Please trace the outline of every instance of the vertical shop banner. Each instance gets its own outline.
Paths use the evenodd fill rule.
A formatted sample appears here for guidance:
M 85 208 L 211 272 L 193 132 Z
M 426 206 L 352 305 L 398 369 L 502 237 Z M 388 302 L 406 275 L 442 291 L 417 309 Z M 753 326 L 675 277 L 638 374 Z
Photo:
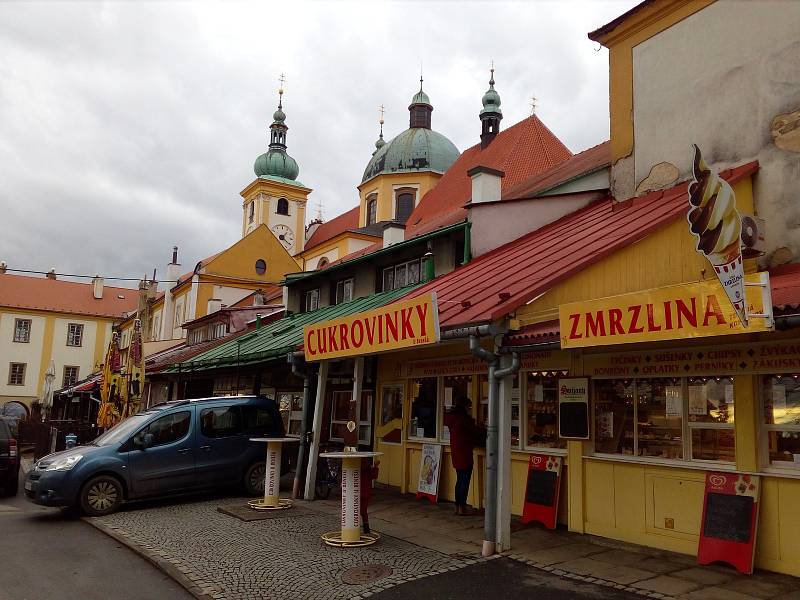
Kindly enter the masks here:
M 752 574 L 759 508 L 760 484 L 758 476 L 733 473 L 707 472 L 706 479 L 704 501 L 698 550 L 698 563 L 704 565 L 719 561 L 725 562 L 733 566 L 740 572 L 746 574 Z
M 558 381 L 559 419 L 558 417 L 559 437 L 569 439 L 589 439 L 589 412 L 588 408 L 589 396 L 589 378 L 565 378 Z
M 533 521 L 539 522 L 549 529 L 556 529 L 561 480 L 562 458 L 558 456 L 553 456 L 534 454 L 530 456 L 525 499 L 521 521 L 524 525 Z
M 432 503 L 437 503 L 438 499 L 438 490 L 441 466 L 442 447 L 437 444 L 423 444 L 420 465 L 417 495 L 417 498 L 425 497 Z
M 688 186 L 689 208 L 687 216 L 690 232 L 696 239 L 696 250 L 709 261 L 730 302 L 744 327 L 749 325 L 741 244 L 742 220 L 736 206 L 735 195 L 730 185 L 709 168 L 703 159 L 700 149 L 694 144 L 693 173 L 694 180 Z

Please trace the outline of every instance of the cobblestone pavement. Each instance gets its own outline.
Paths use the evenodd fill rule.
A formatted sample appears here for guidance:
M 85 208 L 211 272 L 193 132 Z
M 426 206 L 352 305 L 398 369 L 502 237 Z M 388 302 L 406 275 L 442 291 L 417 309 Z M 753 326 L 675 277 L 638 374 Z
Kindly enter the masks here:
M 227 498 L 131 509 L 109 516 L 90 520 L 109 528 L 117 535 L 168 562 L 195 584 L 198 590 L 207 597 L 240 600 L 255 598 L 332 599 L 369 595 L 401 583 L 475 564 L 480 559 L 448 555 L 388 536 L 383 536 L 379 543 L 369 547 L 344 549 L 328 547 L 321 542 L 320 534 L 338 527 L 337 516 L 299 507 L 264 520 L 246 522 L 217 511 L 217 507 L 244 504 L 247 500 Z M 391 575 L 368 584 L 352 585 L 341 582 L 345 569 L 366 564 L 386 565 L 392 569 Z

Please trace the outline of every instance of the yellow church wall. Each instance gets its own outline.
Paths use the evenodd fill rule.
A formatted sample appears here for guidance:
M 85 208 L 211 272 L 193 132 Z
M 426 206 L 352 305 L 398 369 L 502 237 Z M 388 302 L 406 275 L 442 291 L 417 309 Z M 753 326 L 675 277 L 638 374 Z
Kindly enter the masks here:
M 270 229 L 279 224 L 288 226 L 292 231 L 295 237 L 295 244 L 289 249 L 293 255 L 302 252 L 305 239 L 306 207 L 308 196 L 312 190 L 298 185 L 291 185 L 277 181 L 259 178 L 255 180 L 241 192 L 243 213 L 242 218 L 242 237 L 245 237 L 264 223 Z M 289 216 L 276 213 L 277 201 L 281 197 L 290 201 Z M 252 223 L 249 219 L 249 207 L 250 203 L 255 203 L 254 218 Z
M 707 260 L 697 253 L 693 236 L 689 233 L 687 220 L 681 218 L 652 233 L 642 240 L 615 253 L 590 266 L 550 289 L 540 298 L 517 311 L 517 317 L 522 325 L 558 319 L 558 305 L 570 302 L 594 299 L 671 285 L 697 281 L 714 277 L 714 273 Z M 753 213 L 752 181 L 748 176 L 733 185 L 737 207 L 743 213 Z M 745 269 L 748 273 L 756 271 L 756 260 L 745 260 Z
M 435 186 L 442 175 L 434 172 L 410 172 L 406 173 L 392 173 L 380 175 L 358 186 L 360 194 L 360 213 L 359 226 L 365 226 L 367 217 L 366 204 L 366 198 L 376 193 L 378 198 L 377 221 L 392 220 L 395 216 L 394 190 L 404 187 L 411 187 L 417 189 L 416 204 L 418 204 L 424 195 Z
M 633 48 L 711 4 L 714 0 L 667 0 L 642 7 L 608 34 L 600 38 L 599 42 L 609 49 L 610 136 L 612 157 L 612 163 L 632 153 L 634 142 L 633 113 Z

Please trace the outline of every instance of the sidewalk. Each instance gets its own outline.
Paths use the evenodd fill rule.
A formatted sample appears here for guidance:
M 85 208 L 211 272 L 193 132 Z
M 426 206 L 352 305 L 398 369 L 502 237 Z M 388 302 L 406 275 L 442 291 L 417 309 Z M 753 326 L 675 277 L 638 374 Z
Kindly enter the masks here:
M 198 597 L 239 599 L 269 597 L 336 598 L 365 598 L 403 583 L 479 563 L 483 532 L 483 514 L 464 517 L 455 516 L 449 503 L 435 505 L 393 492 L 377 489 L 369 509 L 371 528 L 383 535 L 378 545 L 343 550 L 326 546 L 319 540 L 320 533 L 338 528 L 340 513 L 339 497 L 324 501 L 296 502 L 294 509 L 264 514 L 244 509 L 244 498 L 219 498 L 194 502 L 136 505 L 118 514 L 86 520 L 149 558 Z M 725 566 L 697 567 L 694 557 L 640 547 L 563 531 L 547 531 L 536 525 L 524 526 L 513 524 L 512 549 L 506 557 L 566 579 L 632 592 L 644 597 L 737 600 L 767 598 L 800 600 L 800 579 L 762 571 L 746 577 Z

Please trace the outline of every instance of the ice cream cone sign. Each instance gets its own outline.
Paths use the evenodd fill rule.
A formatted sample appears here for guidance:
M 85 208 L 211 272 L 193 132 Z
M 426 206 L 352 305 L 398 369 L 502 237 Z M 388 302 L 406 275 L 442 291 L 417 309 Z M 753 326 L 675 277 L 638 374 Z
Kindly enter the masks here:
M 696 238 L 696 250 L 708 259 L 734 308 L 744 326 L 748 326 L 745 290 L 744 269 L 741 250 L 741 236 L 742 226 L 741 217 L 736 207 L 734 191 L 729 184 L 710 169 L 703 159 L 699 147 L 694 144 L 693 179 L 688 188 L 689 208 L 687 216 L 690 231 Z

